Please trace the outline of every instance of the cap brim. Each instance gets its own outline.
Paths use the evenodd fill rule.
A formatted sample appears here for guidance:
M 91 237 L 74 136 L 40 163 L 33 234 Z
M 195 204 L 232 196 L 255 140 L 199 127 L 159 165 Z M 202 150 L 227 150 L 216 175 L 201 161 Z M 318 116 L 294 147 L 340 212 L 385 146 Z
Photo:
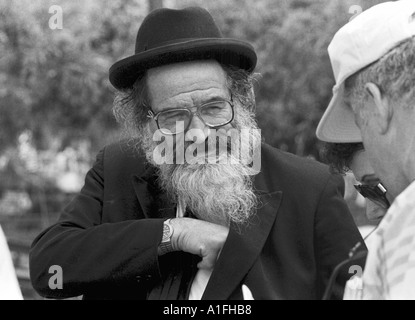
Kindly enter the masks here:
M 124 89 L 132 86 L 136 80 L 148 69 L 168 64 L 196 60 L 201 59 L 205 60 L 210 59 L 215 59 L 222 63 L 233 65 L 250 72 L 256 67 L 257 57 L 253 47 L 248 43 L 236 39 L 216 38 L 209 38 L 207 39 L 195 39 L 167 45 L 140 53 L 123 59 L 115 63 L 109 70 L 109 79 L 112 85 L 118 89 Z
M 351 143 L 362 142 L 362 138 L 360 130 L 356 125 L 353 112 L 344 102 L 344 84 L 342 84 L 334 93 L 333 97 L 318 126 L 316 132 L 317 139 L 327 142 L 338 143 Z

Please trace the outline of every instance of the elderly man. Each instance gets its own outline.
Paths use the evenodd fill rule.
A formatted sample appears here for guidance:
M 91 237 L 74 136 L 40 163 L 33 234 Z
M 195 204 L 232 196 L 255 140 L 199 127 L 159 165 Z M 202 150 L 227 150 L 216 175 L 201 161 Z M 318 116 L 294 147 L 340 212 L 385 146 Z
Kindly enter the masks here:
M 374 171 L 384 184 L 389 198 L 393 203 L 383 219 L 375 235 L 374 248 L 369 253 L 363 278 L 363 297 L 367 299 L 415 299 L 415 163 L 415 109 L 415 1 L 407 0 L 380 4 L 364 12 L 340 30 L 333 39 L 329 47 L 329 52 L 336 79 L 336 84 L 333 99 L 317 129 L 317 135 L 321 140 L 338 143 L 362 141 Z
M 104 147 L 86 178 L 85 185 L 78 196 L 66 207 L 58 223 L 47 229 L 34 240 L 30 256 L 31 276 L 34 287 L 41 294 L 48 297 L 66 297 L 81 295 L 86 299 L 242 299 L 242 286 L 246 284 L 255 299 L 317 299 L 321 297 L 333 267 L 346 257 L 348 252 L 361 238 L 342 197 L 344 187 L 341 177 L 330 174 L 327 167 L 314 161 L 299 158 L 262 144 L 253 113 L 255 102 L 252 87 L 252 75 L 256 62 L 256 55 L 251 45 L 242 41 L 224 38 L 209 13 L 202 8 L 187 8 L 182 10 L 160 9 L 149 13 L 138 31 L 135 54 L 116 63 L 110 68 L 110 81 L 118 89 L 113 112 L 129 134 L 127 141 Z M 53 289 L 47 284 L 53 275 L 47 272 L 52 265 L 62 267 L 62 288 Z

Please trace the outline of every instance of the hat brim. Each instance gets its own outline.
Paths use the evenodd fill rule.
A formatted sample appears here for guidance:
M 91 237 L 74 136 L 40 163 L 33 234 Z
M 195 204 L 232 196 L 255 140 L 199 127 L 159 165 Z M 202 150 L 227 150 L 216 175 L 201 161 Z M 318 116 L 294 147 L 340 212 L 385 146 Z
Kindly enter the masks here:
M 344 84 L 342 84 L 335 92 L 329 105 L 322 117 L 317 128 L 316 133 L 317 138 L 322 141 L 334 143 L 353 143 L 362 142 L 362 138 L 360 130 L 356 125 L 353 112 L 344 102 Z
M 214 59 L 222 63 L 235 66 L 250 72 L 256 67 L 257 57 L 253 47 L 248 43 L 236 39 L 218 38 L 207 38 L 205 39 L 195 39 L 187 40 L 178 43 L 170 44 L 143 52 L 123 59 L 115 63 L 109 70 L 109 80 L 114 87 L 121 90 L 131 87 L 138 78 L 143 75 L 146 70 L 156 67 L 168 64 L 203 59 L 203 60 Z

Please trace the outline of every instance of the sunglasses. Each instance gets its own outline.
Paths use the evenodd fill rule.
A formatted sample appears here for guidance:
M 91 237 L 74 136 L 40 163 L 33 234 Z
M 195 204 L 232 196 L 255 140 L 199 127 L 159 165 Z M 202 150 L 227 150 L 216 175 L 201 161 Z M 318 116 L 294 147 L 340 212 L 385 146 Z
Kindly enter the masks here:
M 360 184 L 354 185 L 355 189 L 364 197 L 370 200 L 385 209 L 387 209 L 390 207 L 390 203 L 386 197 L 387 189 L 379 182 L 376 184 Z

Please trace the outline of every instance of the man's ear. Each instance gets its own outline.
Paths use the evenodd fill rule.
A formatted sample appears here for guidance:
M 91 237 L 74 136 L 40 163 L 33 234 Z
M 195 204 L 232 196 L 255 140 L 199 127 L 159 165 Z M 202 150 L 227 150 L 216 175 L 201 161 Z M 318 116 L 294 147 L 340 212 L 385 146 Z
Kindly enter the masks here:
M 382 95 L 382 93 L 378 86 L 373 83 L 366 83 L 365 88 L 371 97 L 368 99 L 371 99 L 376 109 L 376 116 L 375 120 L 378 126 L 380 134 L 385 134 L 389 129 L 390 123 L 393 113 L 393 109 L 390 104 L 386 96 Z

